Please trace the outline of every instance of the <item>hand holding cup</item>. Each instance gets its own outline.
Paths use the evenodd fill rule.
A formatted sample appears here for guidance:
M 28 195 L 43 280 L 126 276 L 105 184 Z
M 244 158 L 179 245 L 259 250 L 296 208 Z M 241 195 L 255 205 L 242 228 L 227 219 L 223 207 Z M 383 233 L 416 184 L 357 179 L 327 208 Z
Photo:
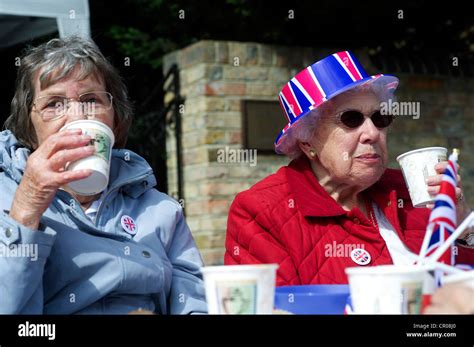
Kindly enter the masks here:
M 428 176 L 426 182 L 428 187 L 427 188 L 429 195 L 435 195 L 439 193 L 441 184 L 445 170 L 448 165 L 448 161 L 440 162 L 434 166 L 435 172 L 436 170 L 436 175 Z M 461 186 L 461 178 L 459 174 L 457 176 L 457 185 L 455 193 L 458 201 L 463 200 L 463 192 Z M 428 204 L 427 207 L 429 208 L 433 208 L 435 204 Z M 459 171 L 459 164 L 457 168 Z
M 95 149 L 94 146 L 88 146 L 91 139 L 90 136 L 82 135 L 81 128 L 58 132 L 48 137 L 29 157 L 27 161 L 23 177 L 15 194 L 10 212 L 10 216 L 17 221 L 25 226 L 33 229 L 37 229 L 42 215 L 50 204 L 59 188 L 71 182 L 86 178 L 92 174 L 91 170 L 87 170 L 67 171 L 64 169 L 67 163 L 79 160 L 87 157 L 94 153 Z

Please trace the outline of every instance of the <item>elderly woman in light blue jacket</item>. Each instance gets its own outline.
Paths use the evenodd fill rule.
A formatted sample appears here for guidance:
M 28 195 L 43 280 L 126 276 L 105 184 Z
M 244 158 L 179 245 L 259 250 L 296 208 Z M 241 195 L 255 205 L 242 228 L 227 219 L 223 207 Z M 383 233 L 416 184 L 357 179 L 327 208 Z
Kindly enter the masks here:
M 206 306 L 203 285 L 199 270 L 203 263 L 184 218 L 181 206 L 174 200 L 153 188 L 156 182 L 151 168 L 144 159 L 130 151 L 124 149 L 132 113 L 125 86 L 116 71 L 91 41 L 73 37 L 66 39 L 56 39 L 32 49 L 23 57 L 18 72 L 16 91 L 12 103 L 12 112 L 5 125 L 6 130 L 0 133 L 0 314 L 124 314 L 141 309 L 161 314 L 206 313 Z M 63 126 L 71 122 L 90 117 L 82 108 L 69 107 L 84 100 L 100 100 L 106 106 L 93 114 L 94 119 L 105 124 L 113 130 L 116 140 L 112 155 L 109 184 L 105 191 L 92 196 L 82 196 L 69 189 L 68 183 L 86 178 L 91 174 L 90 170 L 66 171 L 66 164 L 91 155 L 95 146 L 88 145 L 91 138 L 77 130 L 59 131 Z

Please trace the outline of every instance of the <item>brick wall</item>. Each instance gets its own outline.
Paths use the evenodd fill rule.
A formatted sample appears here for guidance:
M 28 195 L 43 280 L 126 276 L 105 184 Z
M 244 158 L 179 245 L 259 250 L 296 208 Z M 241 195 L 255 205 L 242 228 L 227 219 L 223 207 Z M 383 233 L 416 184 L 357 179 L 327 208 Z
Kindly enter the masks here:
M 226 147 L 242 148 L 242 117 L 241 103 L 243 99 L 275 101 L 281 86 L 302 68 L 333 52 L 327 49 L 293 48 L 250 43 L 211 41 L 201 41 L 164 56 L 164 68 L 165 72 L 173 63 L 179 64 L 182 94 L 186 99 L 182 116 L 182 133 L 184 176 L 184 197 L 178 197 L 184 200 L 188 222 L 206 264 L 223 264 L 225 232 L 228 209 L 235 195 L 287 163 L 287 159 L 282 156 L 258 154 L 258 165 L 218 163 L 217 151 Z M 460 163 L 463 167 L 463 179 L 467 199 L 474 204 L 474 153 L 469 149 L 474 147 L 473 124 L 474 98 L 468 96 L 474 92 L 474 81 L 469 80 L 400 75 L 401 83 L 398 94 L 399 101 L 421 101 L 421 116 L 418 120 L 407 117 L 397 120 L 391 130 L 388 141 L 391 167 L 397 167 L 395 156 L 411 149 L 428 146 L 460 147 L 461 151 Z M 177 192 L 176 156 L 173 129 L 168 129 L 167 142 L 169 193 Z M 369 73 L 377 71 L 370 65 L 365 52 L 355 52 Z
M 430 146 L 439 146 L 446 147 L 450 152 L 453 147 L 457 147 L 461 149 L 459 161 L 461 168 L 462 183 L 468 203 L 474 207 L 474 153 L 472 149 L 474 144 L 474 100 L 472 96 L 474 92 L 474 80 L 420 76 L 408 76 L 402 75 L 400 85 L 396 95 L 400 101 L 405 100 L 420 102 L 420 119 L 413 119 L 406 117 L 395 121 L 388 137 L 388 146 L 390 153 L 390 167 L 399 167 L 395 159 L 397 155 L 413 149 Z

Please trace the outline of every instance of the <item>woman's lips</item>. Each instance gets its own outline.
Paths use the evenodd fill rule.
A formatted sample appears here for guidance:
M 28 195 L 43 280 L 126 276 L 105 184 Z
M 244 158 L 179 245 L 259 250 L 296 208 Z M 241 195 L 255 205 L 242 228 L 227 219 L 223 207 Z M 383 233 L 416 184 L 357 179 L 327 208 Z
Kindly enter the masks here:
M 357 160 L 362 161 L 366 163 L 375 163 L 379 162 L 381 158 L 380 155 L 374 153 L 372 154 L 366 154 L 360 155 L 356 157 Z

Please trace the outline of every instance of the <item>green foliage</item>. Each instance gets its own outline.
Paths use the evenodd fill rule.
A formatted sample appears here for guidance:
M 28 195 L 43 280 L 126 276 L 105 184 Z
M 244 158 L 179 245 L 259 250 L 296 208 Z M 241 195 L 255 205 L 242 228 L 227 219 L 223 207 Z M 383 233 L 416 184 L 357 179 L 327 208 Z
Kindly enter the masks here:
M 107 0 L 95 0 L 90 2 L 92 16 L 96 12 L 110 12 L 110 6 L 114 6 L 114 16 L 107 15 L 106 35 L 118 42 L 121 54 L 132 56 L 136 62 L 157 69 L 161 67 L 161 57 L 168 52 L 178 49 L 202 39 L 246 41 L 284 45 L 331 47 L 335 49 L 353 49 L 364 47 L 375 49 L 380 46 L 387 55 L 401 51 L 410 54 L 414 50 L 431 55 L 444 48 L 439 42 L 449 42 L 451 47 L 457 50 L 470 50 L 472 39 L 459 38 L 459 34 L 469 30 L 472 23 L 459 17 L 460 10 L 449 6 L 442 10 L 433 6 L 428 0 L 421 0 L 404 4 L 384 3 L 382 7 L 379 1 L 369 0 L 359 3 L 352 2 L 342 3 L 331 0 L 301 1 L 284 4 L 272 1 L 254 0 L 122 0 L 119 5 L 113 5 Z M 399 20 L 397 15 L 401 7 L 404 12 L 404 20 Z M 185 15 L 185 19 L 179 18 L 181 12 Z
M 177 45 L 170 38 L 160 37 L 152 38 L 148 33 L 133 27 L 122 27 L 114 24 L 110 29 L 109 32 L 110 37 L 117 41 L 119 50 L 127 56 L 132 56 L 136 62 L 146 65 L 148 65 L 155 69 L 161 68 L 162 58 L 163 53 L 171 51 L 177 48 Z
M 273 17 L 268 15 L 267 3 L 260 1 L 238 0 L 210 1 L 194 1 L 178 0 L 174 1 L 156 0 L 123 0 L 120 5 L 118 15 L 111 18 L 109 24 L 105 29 L 105 34 L 116 42 L 121 53 L 126 56 L 132 56 L 135 62 L 156 69 L 161 68 L 162 56 L 167 53 L 202 39 L 229 40 L 249 40 L 263 42 L 276 42 L 280 40 L 284 45 L 285 29 L 277 18 L 285 19 L 285 10 L 272 11 Z M 95 0 L 101 2 L 106 9 L 105 0 Z M 90 6 L 97 6 L 97 2 L 93 1 Z M 182 14 L 186 18 L 179 18 Z

